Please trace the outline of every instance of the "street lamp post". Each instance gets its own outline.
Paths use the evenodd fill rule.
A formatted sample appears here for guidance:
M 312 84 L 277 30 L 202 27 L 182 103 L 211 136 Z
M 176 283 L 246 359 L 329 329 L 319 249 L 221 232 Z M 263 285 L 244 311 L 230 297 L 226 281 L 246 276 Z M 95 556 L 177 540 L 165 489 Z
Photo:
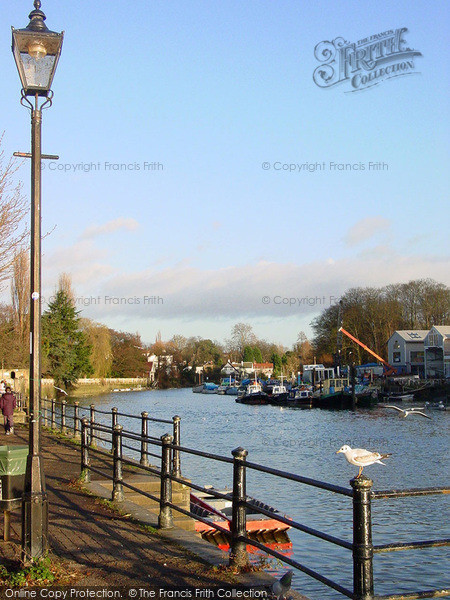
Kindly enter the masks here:
M 29 14 L 30 22 L 25 29 L 12 29 L 12 50 L 22 84 L 22 92 L 21 103 L 31 110 L 31 153 L 14 153 L 19 156 L 31 158 L 31 195 L 30 326 L 29 426 L 29 452 L 27 460 L 22 508 L 22 550 L 24 562 L 29 562 L 42 556 L 48 548 L 48 506 L 43 467 L 40 453 L 41 439 L 40 399 L 41 389 L 41 214 L 41 159 L 46 158 L 58 158 L 41 154 L 41 133 L 42 109 L 51 105 L 53 94 L 50 89 L 60 54 L 64 34 L 49 31 L 44 22 L 47 16 L 40 10 L 41 4 L 40 0 L 35 0 L 34 5 L 35 9 Z M 30 102 L 29 97 L 34 98 L 34 103 Z

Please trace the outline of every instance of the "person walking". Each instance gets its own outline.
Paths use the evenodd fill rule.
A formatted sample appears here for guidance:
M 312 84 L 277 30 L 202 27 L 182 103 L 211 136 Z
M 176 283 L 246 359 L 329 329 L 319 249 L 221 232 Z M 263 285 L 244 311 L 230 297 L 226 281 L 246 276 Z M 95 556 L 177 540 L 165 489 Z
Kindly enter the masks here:
M 14 409 L 16 406 L 16 399 L 12 392 L 11 393 L 11 388 L 7 385 L 5 393 L 1 396 L 0 401 L 0 408 L 2 411 L 4 418 L 4 424 L 6 435 L 14 433 L 13 423 L 13 419 Z

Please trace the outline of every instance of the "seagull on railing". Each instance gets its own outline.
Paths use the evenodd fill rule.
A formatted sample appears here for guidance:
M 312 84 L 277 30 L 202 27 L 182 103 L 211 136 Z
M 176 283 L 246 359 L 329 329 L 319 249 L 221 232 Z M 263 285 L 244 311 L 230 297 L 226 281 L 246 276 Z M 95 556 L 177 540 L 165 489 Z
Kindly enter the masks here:
M 385 463 L 381 462 L 381 459 L 385 459 L 391 456 L 391 454 L 382 454 L 378 452 L 372 452 L 362 448 L 353 449 L 347 445 L 343 445 L 336 453 L 343 453 L 348 462 L 359 467 L 359 472 L 356 478 L 361 476 L 363 468 L 376 463 L 384 465 Z
M 406 409 L 402 409 L 396 406 L 392 405 L 384 405 L 384 408 L 389 408 L 394 409 L 399 412 L 403 414 L 399 416 L 406 418 L 409 415 L 419 415 L 424 417 L 428 419 L 432 418 L 421 411 L 425 409 L 422 407 L 414 407 Z
M 286 593 L 291 589 L 291 583 L 293 574 L 293 570 L 289 570 L 278 580 L 273 583 L 271 590 L 273 594 L 278 598 L 285 598 Z

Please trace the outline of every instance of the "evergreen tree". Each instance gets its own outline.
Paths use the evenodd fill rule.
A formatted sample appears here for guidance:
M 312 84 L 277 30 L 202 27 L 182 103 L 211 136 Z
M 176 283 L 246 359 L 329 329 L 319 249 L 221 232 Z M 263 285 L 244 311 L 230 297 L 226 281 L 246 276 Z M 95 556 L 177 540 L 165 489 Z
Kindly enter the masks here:
M 263 361 L 261 350 L 260 351 L 259 347 L 255 346 L 253 349 L 253 354 L 254 362 L 258 363 L 262 363 Z
M 273 363 L 274 367 L 273 375 L 276 376 L 280 375 L 282 370 L 282 360 L 279 354 L 274 352 L 271 356 L 271 362 Z
M 254 355 L 253 348 L 250 346 L 246 346 L 244 347 L 243 358 L 243 362 L 253 362 L 254 360 Z
M 42 326 L 43 348 L 46 359 L 46 370 L 50 376 L 54 378 L 55 384 L 67 388 L 74 386 L 79 377 L 92 374 L 93 369 L 89 359 L 91 348 L 86 340 L 85 334 L 81 331 L 79 312 L 75 308 L 73 300 L 67 292 L 61 289 L 56 294 L 55 298 L 49 305 L 42 318 Z

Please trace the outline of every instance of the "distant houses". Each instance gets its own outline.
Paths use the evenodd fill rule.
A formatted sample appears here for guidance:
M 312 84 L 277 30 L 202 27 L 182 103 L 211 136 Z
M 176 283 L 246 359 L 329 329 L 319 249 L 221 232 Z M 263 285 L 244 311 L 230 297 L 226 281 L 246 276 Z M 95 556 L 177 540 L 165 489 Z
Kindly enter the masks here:
M 399 330 L 394 332 L 388 341 L 388 362 L 396 369 L 398 374 L 415 374 L 427 378 L 450 378 L 450 326 L 434 326 L 429 330 Z
M 229 377 L 246 378 L 255 374 L 258 376 L 262 375 L 268 378 L 272 376 L 274 368 L 273 363 L 236 362 L 229 361 L 221 368 L 221 376 L 224 378 Z
M 158 371 L 164 370 L 168 375 L 174 367 L 173 362 L 173 355 L 166 354 L 158 355 L 147 353 L 147 369 L 146 376 L 150 383 L 154 383 L 156 380 Z

